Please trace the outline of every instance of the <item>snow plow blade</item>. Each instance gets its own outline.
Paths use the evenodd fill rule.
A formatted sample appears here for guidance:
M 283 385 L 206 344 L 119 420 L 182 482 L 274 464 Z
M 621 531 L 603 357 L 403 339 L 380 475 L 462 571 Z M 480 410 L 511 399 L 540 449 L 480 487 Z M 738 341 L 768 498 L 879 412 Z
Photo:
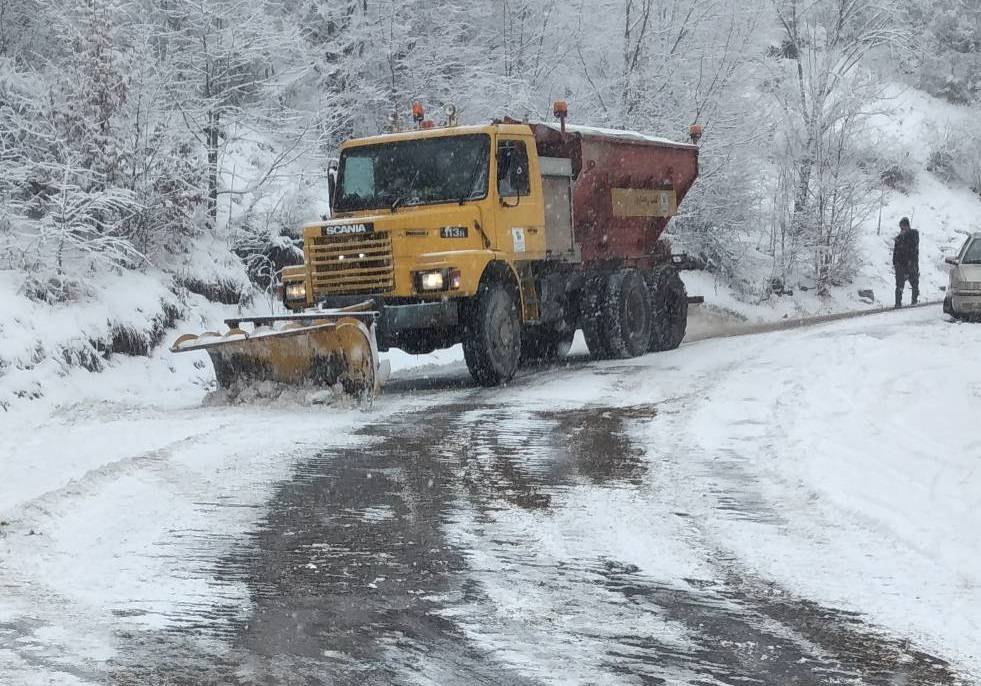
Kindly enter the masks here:
M 219 388 L 229 388 L 237 385 L 271 381 L 292 385 L 313 384 L 327 388 L 340 384 L 346 393 L 361 399 L 372 399 L 382 383 L 374 327 L 375 313 L 359 305 L 335 310 L 322 310 L 293 315 L 236 318 L 224 320 L 229 329 L 224 335 L 213 332 L 183 335 L 176 340 L 170 349 L 173 353 L 205 350 L 212 359 Z M 243 324 L 251 324 L 251 330 L 242 329 Z

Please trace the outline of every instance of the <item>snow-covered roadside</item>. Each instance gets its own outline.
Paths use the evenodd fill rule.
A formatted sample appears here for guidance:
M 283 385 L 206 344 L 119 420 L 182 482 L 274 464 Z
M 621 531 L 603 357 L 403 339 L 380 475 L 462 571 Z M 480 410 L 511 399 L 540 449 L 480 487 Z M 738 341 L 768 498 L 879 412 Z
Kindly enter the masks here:
M 736 559 L 734 572 L 774 581 L 785 590 L 828 605 L 863 613 L 876 623 L 981 673 L 981 545 L 976 534 L 981 525 L 981 446 L 975 424 L 981 405 L 981 370 L 976 363 L 981 327 L 946 323 L 931 309 L 839 323 L 799 332 L 695 343 L 659 359 L 636 399 L 663 400 L 666 387 L 685 389 L 686 396 L 663 404 L 660 419 L 637 430 L 639 438 L 662 454 L 684 455 L 661 464 L 662 490 L 676 508 L 692 514 L 693 534 L 720 559 Z M 733 501 L 746 511 L 732 510 Z
M 165 626 L 190 626 L 200 617 L 224 611 L 229 621 L 248 605 L 246 589 L 216 582 L 211 575 L 212 562 L 231 549 L 262 514 L 262 506 L 277 481 L 287 477 L 296 460 L 316 450 L 328 436 L 331 443 L 343 443 L 349 430 L 363 420 L 357 411 L 326 413 L 310 409 L 216 408 L 201 414 L 195 410 L 157 412 L 118 406 L 94 406 L 94 416 L 76 415 L 53 418 L 32 439 L 12 446 L 5 435 L 0 460 L 4 465 L 34 464 L 4 486 L 3 528 L 0 540 L 0 583 L 6 591 L 0 605 L 0 625 L 10 639 L 0 654 L 0 673 L 19 681 L 41 663 L 53 674 L 95 675 L 114 651 L 115 633 Z M 79 452 L 89 460 L 87 472 L 76 462 Z M 62 458 L 68 468 L 57 471 Z
M 930 155 L 943 146 L 943 135 L 960 136 L 971 129 L 978 116 L 974 108 L 949 103 L 917 90 L 893 83 L 885 85 L 887 96 L 882 111 L 870 116 L 868 135 L 875 154 L 894 162 L 910 176 L 908 192 L 885 188 L 872 199 L 872 212 L 860 225 L 855 245 L 856 272 L 850 282 L 831 287 L 826 295 L 817 295 L 808 265 L 799 265 L 800 279 L 791 276 L 784 286 L 793 292 L 759 301 L 759 296 L 772 274 L 772 258 L 765 251 L 766 236 L 762 234 L 745 244 L 729 246 L 740 256 L 736 277 L 745 293 L 737 293 L 726 280 L 705 272 L 684 272 L 682 276 L 690 295 L 705 295 L 706 305 L 699 308 L 716 328 L 720 324 L 742 322 L 753 323 L 860 310 L 893 305 L 894 275 L 891 260 L 893 242 L 901 217 L 909 217 L 920 235 L 920 283 L 922 300 L 942 300 L 949 270 L 942 259 L 959 249 L 967 232 L 981 231 L 981 195 L 958 181 L 943 182 L 931 169 Z M 859 295 L 859 290 L 874 292 L 874 303 Z M 683 237 L 676 241 L 679 249 L 685 248 Z M 910 294 L 908 286 L 903 301 L 909 303 Z M 694 331 L 699 332 L 700 321 L 696 321 Z

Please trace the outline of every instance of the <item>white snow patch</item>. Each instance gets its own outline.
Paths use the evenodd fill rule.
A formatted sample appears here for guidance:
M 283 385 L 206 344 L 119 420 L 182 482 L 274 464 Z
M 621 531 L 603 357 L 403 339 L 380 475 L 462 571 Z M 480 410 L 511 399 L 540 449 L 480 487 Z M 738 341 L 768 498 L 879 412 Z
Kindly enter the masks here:
M 687 389 L 689 394 L 665 404 L 657 420 L 637 429 L 638 436 L 660 453 L 676 452 L 679 457 L 661 477 L 671 479 L 660 491 L 701 522 L 703 545 L 735 558 L 752 575 L 773 580 L 802 597 L 867 615 L 869 619 L 981 674 L 981 544 L 975 533 L 981 526 L 981 441 L 974 429 L 981 402 L 981 370 L 975 362 L 981 327 L 944 322 L 938 308 L 850 321 L 800 331 L 697 343 L 676 352 L 674 367 L 666 357 L 640 374 L 638 399 L 656 400 L 672 384 Z

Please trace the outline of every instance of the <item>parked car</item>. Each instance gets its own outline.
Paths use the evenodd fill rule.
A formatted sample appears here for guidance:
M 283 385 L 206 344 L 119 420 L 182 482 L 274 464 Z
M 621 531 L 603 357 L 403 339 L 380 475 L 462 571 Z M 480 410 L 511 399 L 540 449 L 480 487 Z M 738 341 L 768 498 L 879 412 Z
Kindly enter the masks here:
M 956 257 L 947 257 L 944 261 L 954 266 L 950 273 L 950 280 L 943 306 L 944 312 L 958 318 L 981 319 L 981 232 L 969 235 Z

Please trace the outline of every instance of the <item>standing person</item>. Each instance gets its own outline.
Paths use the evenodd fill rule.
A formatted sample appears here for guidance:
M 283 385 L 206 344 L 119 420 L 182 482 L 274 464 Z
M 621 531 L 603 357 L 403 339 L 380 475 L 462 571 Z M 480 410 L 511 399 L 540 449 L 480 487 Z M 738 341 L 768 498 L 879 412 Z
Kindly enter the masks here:
M 896 282 L 895 299 L 895 307 L 900 309 L 905 282 L 910 282 L 912 296 L 910 304 L 917 304 L 919 293 L 919 273 L 918 258 L 919 236 L 918 231 L 911 229 L 910 221 L 906 216 L 899 221 L 900 232 L 894 239 L 893 261 Z

